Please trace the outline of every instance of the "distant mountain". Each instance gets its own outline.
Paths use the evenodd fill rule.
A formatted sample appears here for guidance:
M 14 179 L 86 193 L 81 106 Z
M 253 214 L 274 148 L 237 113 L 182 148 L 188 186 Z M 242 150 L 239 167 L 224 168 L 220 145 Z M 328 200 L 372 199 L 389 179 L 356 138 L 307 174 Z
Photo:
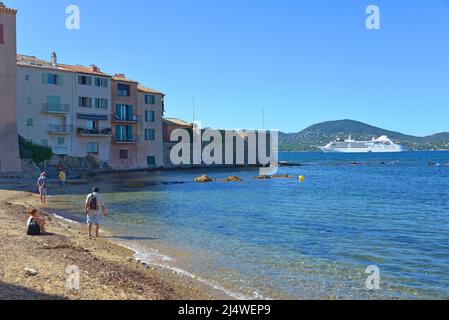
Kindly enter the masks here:
M 404 145 L 407 150 L 432 150 L 445 149 L 449 150 L 449 132 L 439 133 L 430 136 L 422 137 L 418 137 L 387 130 L 366 124 L 358 121 L 350 120 L 340 120 L 336 121 L 329 121 L 313 125 L 298 133 L 279 133 L 279 147 L 281 151 L 319 151 L 318 146 L 323 146 L 337 138 L 344 139 L 351 135 L 354 140 L 370 140 L 374 137 L 378 137 L 382 135 L 386 135 L 395 142 Z

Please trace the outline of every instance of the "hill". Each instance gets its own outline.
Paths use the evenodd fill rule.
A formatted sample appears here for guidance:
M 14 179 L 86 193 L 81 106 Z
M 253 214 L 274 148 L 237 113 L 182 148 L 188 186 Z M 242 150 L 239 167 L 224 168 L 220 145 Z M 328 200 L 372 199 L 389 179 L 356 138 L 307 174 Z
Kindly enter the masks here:
M 344 139 L 351 135 L 354 140 L 370 140 L 374 137 L 378 137 L 382 135 L 386 135 L 395 142 L 404 145 L 407 150 L 428 150 L 449 149 L 449 132 L 439 133 L 424 137 L 420 137 L 403 134 L 399 132 L 387 130 L 357 121 L 345 119 L 347 120 L 329 121 L 313 125 L 298 133 L 279 133 L 279 145 L 280 151 L 318 151 L 318 146 L 323 146 L 337 138 Z

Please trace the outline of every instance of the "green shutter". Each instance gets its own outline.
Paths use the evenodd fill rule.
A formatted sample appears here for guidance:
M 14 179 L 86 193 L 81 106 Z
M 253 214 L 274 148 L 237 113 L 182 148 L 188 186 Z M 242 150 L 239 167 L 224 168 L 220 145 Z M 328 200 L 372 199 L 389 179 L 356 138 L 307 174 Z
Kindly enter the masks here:
M 42 73 L 42 84 L 48 84 L 48 74 L 46 73 Z
M 58 77 L 58 85 L 63 86 L 63 75 L 58 75 L 57 79 Z
M 155 104 L 155 96 L 154 95 L 150 96 L 152 97 L 152 104 Z

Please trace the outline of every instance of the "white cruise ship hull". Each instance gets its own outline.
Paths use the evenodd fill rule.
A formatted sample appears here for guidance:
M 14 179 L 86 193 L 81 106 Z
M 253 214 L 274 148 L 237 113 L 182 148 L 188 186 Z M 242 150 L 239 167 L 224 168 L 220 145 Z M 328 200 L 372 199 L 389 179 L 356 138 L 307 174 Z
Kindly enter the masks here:
M 402 148 L 389 149 L 365 148 L 332 148 L 320 147 L 320 150 L 326 153 L 384 153 L 399 152 L 403 152 Z

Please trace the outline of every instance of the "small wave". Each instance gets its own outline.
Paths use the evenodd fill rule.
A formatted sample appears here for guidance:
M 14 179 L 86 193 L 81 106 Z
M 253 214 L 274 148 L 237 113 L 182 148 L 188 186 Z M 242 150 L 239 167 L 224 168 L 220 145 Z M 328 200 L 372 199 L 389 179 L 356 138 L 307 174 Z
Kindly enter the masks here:
M 76 224 L 78 225 L 81 224 L 77 221 L 63 217 L 55 213 L 52 213 L 52 215 L 56 218 L 72 224 Z
M 159 251 L 151 248 L 141 248 L 140 246 L 118 243 L 120 245 L 134 252 L 134 257 L 137 261 L 141 261 L 147 264 L 163 268 L 182 275 L 200 282 L 218 291 L 224 292 L 227 295 L 235 299 L 240 300 L 251 300 L 255 299 L 266 300 L 271 300 L 254 290 L 251 296 L 242 294 L 234 291 L 229 290 L 220 285 L 213 281 L 205 279 L 194 274 L 186 270 L 179 267 L 166 264 L 157 261 L 168 262 L 176 262 L 173 258 L 159 253 Z

